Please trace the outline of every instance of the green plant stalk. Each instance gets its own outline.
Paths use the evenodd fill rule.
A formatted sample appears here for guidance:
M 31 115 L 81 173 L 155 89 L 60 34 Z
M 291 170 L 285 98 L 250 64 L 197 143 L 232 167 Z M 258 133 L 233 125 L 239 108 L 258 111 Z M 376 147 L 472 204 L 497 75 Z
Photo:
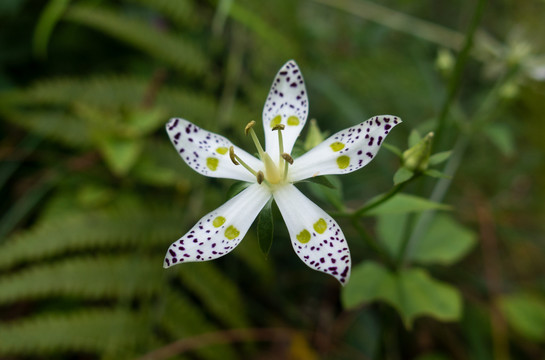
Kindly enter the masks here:
M 439 25 L 393 10 L 389 8 L 370 1 L 338 0 L 314 0 L 315 2 L 323 4 L 343 10 L 351 14 L 410 35 L 444 46 L 457 50 L 462 46 L 463 40 L 463 34 Z
M 487 0 L 479 0 L 476 6 L 471 23 L 467 32 L 463 48 L 457 59 L 454 73 L 449 85 L 449 90 L 437 121 L 437 125 L 435 134 L 436 144 L 441 144 L 441 140 L 446 123 L 446 119 L 457 92 L 460 86 L 462 73 L 468 58 L 473 42 L 475 32 L 482 18 Z M 440 179 L 434 188 L 430 197 L 430 201 L 441 201 L 445 195 L 449 187 L 453 177 L 459 167 L 464 152 L 469 142 L 469 134 L 462 134 L 458 139 L 453 151 L 453 153 L 447 164 L 444 173 L 451 178 Z M 430 211 L 422 214 L 417 221 L 416 225 L 412 226 L 413 230 L 411 235 L 404 238 L 401 249 L 403 249 L 398 258 L 398 267 L 405 265 L 417 241 L 427 229 L 435 213 L 436 212 Z
M 351 215 L 358 216 L 363 216 L 367 212 L 376 207 L 384 203 L 390 199 L 395 195 L 401 191 L 405 186 L 419 176 L 419 174 L 415 174 L 408 180 L 396 185 L 387 192 L 382 195 L 375 200 L 365 205 L 354 211 Z
M 478 133 L 479 128 L 483 126 L 489 119 L 494 117 L 492 111 L 493 109 L 497 109 L 499 99 L 499 92 L 503 85 L 516 75 L 516 69 L 512 69 L 501 78 L 497 82 L 475 113 L 474 119 L 470 127 L 469 131 L 462 133 L 457 140 L 453 149 L 452 154 L 445 167 L 444 174 L 451 177 L 440 179 L 437 183 L 430 196 L 430 200 L 436 202 L 441 202 L 449 189 L 453 177 L 459 168 L 466 150 L 472 138 L 473 134 Z M 427 229 L 433 218 L 435 211 L 428 211 L 419 218 L 409 239 L 407 240 L 410 246 L 401 245 L 406 249 L 406 253 L 400 260 L 400 266 L 406 265 L 406 257 L 410 258 L 411 252 L 418 240 Z
M 352 226 L 354 227 L 360 236 L 361 239 L 372 249 L 376 252 L 385 264 L 391 268 L 395 265 L 393 260 L 389 255 L 377 242 L 373 241 L 365 229 L 361 224 L 358 217 L 354 215 L 350 217 Z
M 361 217 L 365 215 L 365 213 L 381 205 L 389 200 L 395 195 L 401 191 L 407 185 L 411 182 L 422 175 L 419 173 L 415 173 L 415 175 L 409 179 L 391 188 L 388 192 L 384 193 L 370 202 L 355 210 L 347 211 L 343 209 L 338 208 L 339 212 L 332 212 L 331 215 L 335 217 Z
M 448 92 L 438 117 L 435 133 L 435 144 L 441 146 L 443 134 L 446 126 L 447 117 L 453 101 L 460 87 L 462 75 L 472 47 L 476 30 L 481 21 L 487 0 L 480 0 L 477 4 L 473 17 L 468 30 L 466 34 L 463 47 L 457 58 L 454 71 L 450 80 L 449 85 Z

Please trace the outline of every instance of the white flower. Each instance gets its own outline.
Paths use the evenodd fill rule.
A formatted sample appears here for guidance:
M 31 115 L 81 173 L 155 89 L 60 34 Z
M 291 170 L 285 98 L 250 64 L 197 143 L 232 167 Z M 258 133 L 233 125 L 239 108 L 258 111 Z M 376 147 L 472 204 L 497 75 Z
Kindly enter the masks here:
M 286 223 L 294 250 L 304 263 L 312 268 L 334 276 L 344 285 L 350 277 L 351 260 L 348 245 L 343 232 L 333 218 L 303 195 L 293 184 L 311 177 L 332 174 L 345 174 L 363 167 L 373 159 L 390 130 L 402 121 L 397 117 L 387 115 L 374 117 L 360 124 L 337 133 L 295 160 L 289 155 L 307 119 L 308 103 L 306 90 L 301 72 L 294 61 L 288 61 L 279 71 L 273 83 L 263 110 L 263 126 L 265 130 L 265 151 L 261 147 L 253 128 L 253 121 L 246 128 L 246 133 L 251 135 L 259 152 L 260 160 L 235 146 L 226 138 L 202 129 L 187 121 L 179 118 L 172 118 L 165 127 L 176 149 L 185 162 L 196 171 L 206 176 L 236 179 L 252 183 L 247 188 L 218 208 L 205 216 L 186 234 L 172 244 L 168 250 L 164 262 L 165 268 L 181 263 L 212 260 L 227 254 L 238 245 L 265 204 L 273 197 Z

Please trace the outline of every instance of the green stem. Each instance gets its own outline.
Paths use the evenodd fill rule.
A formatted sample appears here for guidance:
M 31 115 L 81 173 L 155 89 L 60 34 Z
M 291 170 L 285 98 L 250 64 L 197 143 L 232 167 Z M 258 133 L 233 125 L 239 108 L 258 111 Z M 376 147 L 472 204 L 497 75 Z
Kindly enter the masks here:
M 350 219 L 353 226 L 356 230 L 360 236 L 363 241 L 380 256 L 384 263 L 391 267 L 393 266 L 393 262 L 390 256 L 377 242 L 373 241 L 365 229 L 361 224 L 358 217 L 354 214 Z
M 449 84 L 448 92 L 437 120 L 437 126 L 435 132 L 435 144 L 441 145 L 443 133 L 446 126 L 446 120 L 452 103 L 459 89 L 461 83 L 462 73 L 468 60 L 473 43 L 475 33 L 484 13 L 484 9 L 486 4 L 486 0 L 479 0 L 476 7 L 473 17 L 468 30 L 466 34 L 463 47 L 457 58 L 454 71 Z
M 352 214 L 356 216 L 361 216 L 372 209 L 384 203 L 390 199 L 404 188 L 411 182 L 415 179 L 421 175 L 416 173 L 409 179 L 403 182 L 396 185 L 387 192 L 374 198 L 372 201 L 355 210 Z
M 457 59 L 454 73 L 449 85 L 449 89 L 437 121 L 437 125 L 435 133 L 435 144 L 441 145 L 444 132 L 446 125 L 446 119 L 461 83 L 461 76 L 471 49 L 475 32 L 483 16 L 486 0 L 479 0 L 476 6 L 475 11 L 465 38 L 464 45 Z M 404 244 L 397 260 L 397 267 L 401 266 L 405 264 L 417 242 L 428 228 L 434 216 L 435 211 L 429 211 L 422 214 L 418 219 L 415 224 L 411 225 L 412 233 L 404 240 Z M 469 142 L 469 134 L 461 134 L 454 147 L 453 153 L 446 166 L 445 174 L 451 177 L 454 176 L 460 165 L 462 156 Z M 439 180 L 431 193 L 430 200 L 436 202 L 440 202 L 446 194 L 452 180 L 449 178 Z

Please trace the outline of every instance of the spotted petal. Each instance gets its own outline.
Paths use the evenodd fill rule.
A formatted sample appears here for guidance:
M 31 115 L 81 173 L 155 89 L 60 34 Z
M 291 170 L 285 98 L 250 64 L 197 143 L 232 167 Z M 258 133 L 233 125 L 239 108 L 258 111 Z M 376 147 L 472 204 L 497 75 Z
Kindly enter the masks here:
M 314 269 L 332 275 L 343 284 L 347 283 L 350 275 L 351 261 L 348 245 L 343 233 L 339 226 L 333 218 L 303 195 L 295 186 L 290 184 L 279 188 L 273 195 L 283 217 L 289 232 L 294 250 L 304 263 Z
M 289 154 L 306 121 L 308 113 L 308 100 L 303 77 L 295 61 L 290 60 L 280 69 L 275 78 L 264 106 L 263 113 L 263 124 L 265 133 L 266 151 L 273 159 L 278 159 L 279 151 L 278 135 L 276 131 L 270 131 L 274 126 L 280 124 L 286 125 L 283 135 L 284 152 Z
M 385 138 L 394 126 L 402 122 L 398 117 L 388 115 L 376 116 L 364 122 L 350 128 L 341 131 L 333 135 L 317 146 L 295 160 L 289 171 L 291 180 L 297 181 L 316 176 L 331 174 L 345 174 L 359 169 L 368 164 L 374 157 L 377 153 Z
M 181 263 L 213 260 L 227 254 L 237 246 L 245 235 L 258 214 L 271 196 L 269 189 L 265 186 L 253 184 L 217 209 L 204 216 L 192 229 L 169 247 L 164 262 L 165 268 Z
M 167 132 L 173 144 L 184 161 L 192 168 L 203 175 L 211 177 L 228 178 L 245 181 L 254 182 L 256 181 L 255 177 L 247 170 L 241 166 L 234 165 L 229 156 L 229 147 L 234 146 L 235 153 L 251 167 L 257 171 L 262 169 L 262 163 L 257 159 L 243 150 L 235 146 L 226 138 L 200 128 L 186 120 L 179 118 L 172 118 L 166 125 Z

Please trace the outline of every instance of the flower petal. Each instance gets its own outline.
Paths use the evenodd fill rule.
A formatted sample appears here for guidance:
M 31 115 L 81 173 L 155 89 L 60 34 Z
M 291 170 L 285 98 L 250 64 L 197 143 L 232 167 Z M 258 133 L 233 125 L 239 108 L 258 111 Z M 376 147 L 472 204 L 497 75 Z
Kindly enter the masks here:
M 265 134 L 266 152 L 270 155 L 272 159 L 277 159 L 279 155 L 279 145 L 277 132 L 270 130 L 276 125 L 281 124 L 285 125 L 285 130 L 282 131 L 284 152 L 289 154 L 306 121 L 308 112 L 308 100 L 305 86 L 302 74 L 294 60 L 290 60 L 280 69 L 275 78 L 264 106 L 263 113 L 263 123 Z
M 164 268 L 185 262 L 192 262 L 212 260 L 227 254 L 237 246 L 245 235 L 260 211 L 270 198 L 271 194 L 267 186 L 263 185 L 253 184 L 246 189 L 228 201 L 222 206 L 206 215 L 187 233 L 169 247 L 164 262 Z
M 229 147 L 234 146 L 235 153 L 256 171 L 261 170 L 263 164 L 258 159 L 232 144 L 228 139 L 200 128 L 188 121 L 180 118 L 172 118 L 166 125 L 167 132 L 173 144 L 184 161 L 192 168 L 196 171 L 206 176 L 212 177 L 227 178 L 251 182 L 255 182 L 257 178 L 242 166 L 233 164 L 229 155 Z
M 401 122 L 400 118 L 389 115 L 384 115 L 380 116 L 376 116 L 362 123 L 339 132 L 330 137 L 323 142 L 300 157 L 295 159 L 293 165 L 289 168 L 290 180 L 297 181 L 316 176 L 331 174 L 345 174 L 359 169 L 368 164 L 374 157 L 377 153 L 383 141 L 392 128 Z
M 294 250 L 304 263 L 314 269 L 332 275 L 343 284 L 347 283 L 350 275 L 351 261 L 348 245 L 343 233 L 339 226 L 332 217 L 312 202 L 292 184 L 278 188 L 273 194 L 275 200 L 288 228 Z

